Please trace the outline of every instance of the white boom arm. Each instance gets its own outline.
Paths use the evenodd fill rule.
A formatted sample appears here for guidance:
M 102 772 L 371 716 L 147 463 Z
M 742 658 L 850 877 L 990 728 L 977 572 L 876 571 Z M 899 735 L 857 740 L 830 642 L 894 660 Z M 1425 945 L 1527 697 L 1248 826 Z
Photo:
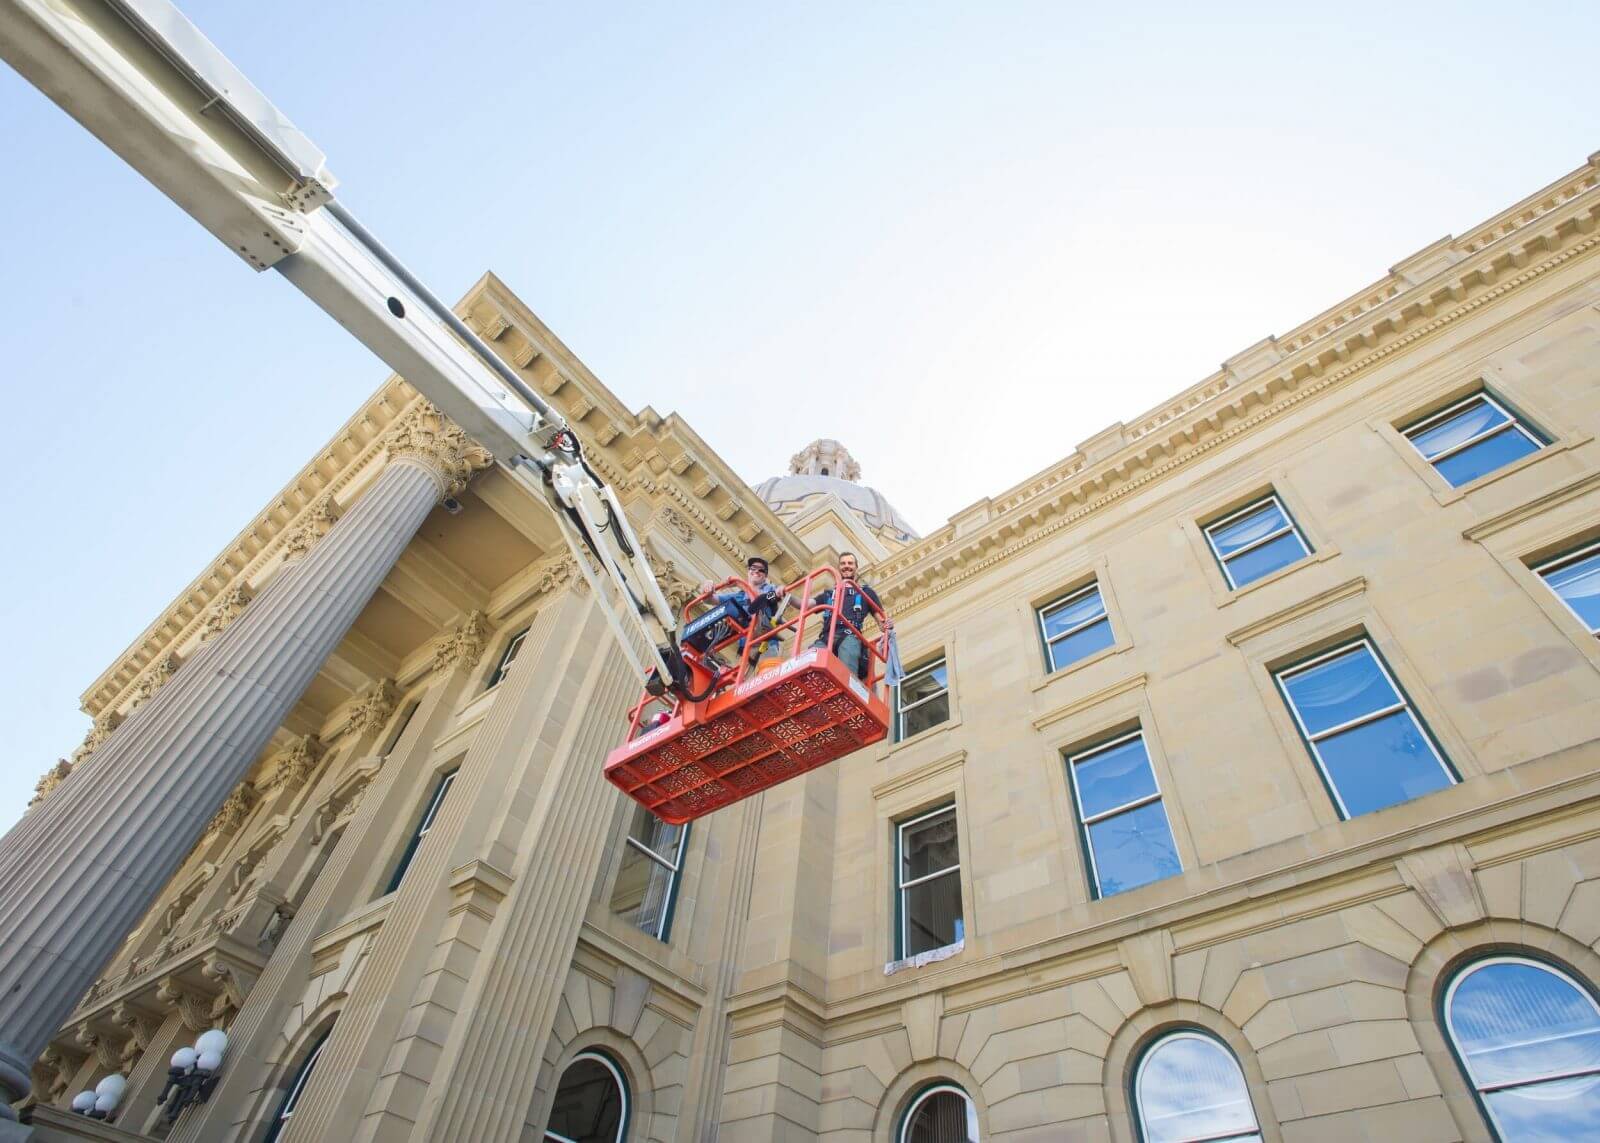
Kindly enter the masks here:
M 323 155 L 167 0 L 0 0 L 0 57 L 100 139 L 256 270 L 276 269 L 493 454 L 510 476 L 549 502 L 622 647 L 641 676 L 657 685 L 681 686 L 685 679 L 676 644 L 676 619 L 614 494 L 583 460 L 580 443 L 561 415 L 499 358 L 338 203 Z M 592 553 L 608 581 L 600 584 L 589 567 Z

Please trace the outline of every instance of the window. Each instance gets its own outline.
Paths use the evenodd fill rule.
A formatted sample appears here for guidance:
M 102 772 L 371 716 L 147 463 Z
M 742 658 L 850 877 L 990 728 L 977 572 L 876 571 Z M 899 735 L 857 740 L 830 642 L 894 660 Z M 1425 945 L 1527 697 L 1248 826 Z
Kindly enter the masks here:
M 1594 543 L 1576 552 L 1559 557 L 1540 566 L 1535 570 L 1592 634 L 1600 634 L 1600 543 Z
M 417 850 L 434 823 L 440 808 L 456 777 L 459 769 L 454 769 L 440 776 L 430 797 L 418 825 L 401 857 L 384 893 L 388 894 L 397 890 Z
M 1113 895 L 1181 872 L 1181 866 L 1142 733 L 1137 731 L 1068 758 L 1071 785 L 1090 867 L 1091 887 L 1096 898 Z
M 1308 555 L 1311 549 L 1276 495 L 1270 495 L 1204 527 L 1205 534 L 1231 589 L 1238 589 Z
M 897 742 L 949 720 L 948 676 L 946 660 L 942 657 L 909 673 L 896 691 L 896 714 L 895 735 Z
M 1038 609 L 1041 632 L 1045 643 L 1047 669 L 1053 672 L 1112 645 L 1114 638 L 1097 583 L 1092 584 Z
M 1444 1021 L 1453 1049 L 1498 1136 L 1505 1143 L 1533 1140 L 1600 1139 L 1600 1008 L 1590 990 L 1550 965 L 1515 956 L 1496 956 L 1469 965 L 1451 982 L 1443 1003 Z
M 294 1076 L 273 1118 L 263 1143 L 274 1143 L 279 1137 L 287 1124 L 293 1116 L 314 1068 L 327 1041 L 331 1028 L 315 1042 Z
M 506 677 L 512 664 L 517 656 L 530 628 L 524 628 L 510 639 L 487 683 L 486 689 L 491 689 L 499 684 Z
M 1455 777 L 1368 640 L 1362 639 L 1279 673 L 1276 678 L 1341 816 L 1347 818 L 1378 810 L 1454 783 Z
M 1541 449 L 1547 443 L 1487 393 L 1481 392 L 1410 425 L 1401 431 L 1452 487 L 1459 487 Z
M 922 1090 L 911 1103 L 902 1120 L 896 1143 L 980 1143 L 975 1105 L 961 1088 L 953 1084 L 939 1083 Z
M 643 807 L 636 807 L 613 892 L 611 906 L 613 914 L 625 917 L 643 931 L 664 942 L 669 939 L 670 925 L 688 832 L 688 825 L 676 826 L 662 822 Z
M 964 939 L 956 810 L 953 804 L 896 825 L 897 908 L 898 924 L 896 960 L 955 944 Z
M 551 1143 L 620 1143 L 625 1138 L 629 1109 L 627 1085 L 619 1068 L 606 1056 L 596 1051 L 578 1054 L 563 1073 L 555 1095 L 549 1120 L 543 1138 Z
M 1259 1142 L 1262 1138 L 1241 1068 L 1229 1049 L 1209 1035 L 1186 1029 L 1163 1036 L 1145 1052 L 1137 1068 L 1134 1086 L 1136 1116 L 1143 1143 Z

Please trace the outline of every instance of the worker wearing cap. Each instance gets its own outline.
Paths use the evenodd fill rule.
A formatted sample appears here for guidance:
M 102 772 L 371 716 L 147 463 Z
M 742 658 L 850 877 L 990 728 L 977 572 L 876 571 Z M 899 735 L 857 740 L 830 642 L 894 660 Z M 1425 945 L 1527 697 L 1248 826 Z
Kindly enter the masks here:
M 726 603 L 740 614 L 750 633 L 757 635 L 771 628 L 774 616 L 780 604 L 778 589 L 768 579 L 769 569 L 768 560 L 759 556 L 750 556 L 746 563 L 746 580 L 755 594 L 753 598 L 738 586 L 716 594 L 713 599 L 719 603 Z M 762 651 L 771 649 L 778 641 L 774 637 L 758 645 L 752 659 L 758 659 Z M 702 593 L 710 591 L 715 587 L 715 581 L 705 579 L 698 587 Z M 738 652 L 742 655 L 745 641 L 742 637 L 737 644 Z M 714 639 L 713 643 L 727 636 L 719 633 Z

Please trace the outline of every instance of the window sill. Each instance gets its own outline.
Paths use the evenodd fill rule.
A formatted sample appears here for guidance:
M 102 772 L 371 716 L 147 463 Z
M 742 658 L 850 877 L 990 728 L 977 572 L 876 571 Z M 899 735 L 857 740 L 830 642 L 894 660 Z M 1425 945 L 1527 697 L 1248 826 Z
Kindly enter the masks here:
M 1341 554 L 1338 547 L 1330 546 L 1314 551 L 1287 565 L 1240 588 L 1230 590 L 1216 602 L 1219 610 L 1228 606 L 1258 590 L 1275 583 L 1303 569 L 1332 559 Z
M 926 729 L 900 741 L 886 742 L 878 748 L 877 760 L 882 761 L 904 749 L 931 740 L 944 733 L 962 726 L 962 719 L 958 716 Z
M 1102 661 L 1131 650 L 1134 645 L 1129 642 L 1119 641 L 1072 663 L 1041 676 L 1036 676 L 1030 687 L 1031 691 L 1038 692 L 1048 687 L 1059 680 Z
M 952 944 L 923 952 L 914 956 L 889 962 L 884 965 L 884 976 L 890 976 L 902 970 L 920 968 L 928 964 L 947 960 L 964 951 L 965 943 L 964 938 Z
M 1441 490 L 1437 488 L 1432 491 L 1433 499 L 1442 506 L 1452 504 L 1482 488 L 1534 466 L 1544 460 L 1589 443 L 1593 438 L 1585 433 L 1559 439 L 1528 455 L 1460 486 Z M 1433 465 L 1424 461 L 1436 482 L 1444 479 Z

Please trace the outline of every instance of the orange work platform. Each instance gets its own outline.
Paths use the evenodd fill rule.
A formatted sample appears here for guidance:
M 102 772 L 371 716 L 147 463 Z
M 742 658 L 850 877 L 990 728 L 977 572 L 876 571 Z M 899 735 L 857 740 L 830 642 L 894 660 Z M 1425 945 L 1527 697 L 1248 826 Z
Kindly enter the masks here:
M 643 698 L 630 712 L 629 740 L 611 752 L 604 766 L 605 777 L 665 822 L 680 825 L 885 739 L 891 715 L 881 669 L 888 645 L 885 635 L 870 640 L 839 614 L 839 591 L 831 604 L 814 604 L 811 590 L 820 576 L 824 583 L 837 574 L 830 568 L 811 573 L 785 593 L 798 601 L 799 617 L 767 626 L 758 620 L 728 622 L 704 653 L 685 644 L 685 659 L 698 665 L 717 652 L 737 647 L 738 665 L 725 667 L 703 702 Z M 863 644 L 863 679 L 829 649 L 839 644 L 824 633 L 853 634 Z M 716 598 L 707 592 L 685 608 L 685 613 Z M 753 669 L 750 660 L 755 646 L 766 656 Z M 710 671 L 720 664 L 720 656 L 711 660 Z M 881 626 L 883 613 L 871 607 Z M 824 645 L 808 644 L 808 635 Z

